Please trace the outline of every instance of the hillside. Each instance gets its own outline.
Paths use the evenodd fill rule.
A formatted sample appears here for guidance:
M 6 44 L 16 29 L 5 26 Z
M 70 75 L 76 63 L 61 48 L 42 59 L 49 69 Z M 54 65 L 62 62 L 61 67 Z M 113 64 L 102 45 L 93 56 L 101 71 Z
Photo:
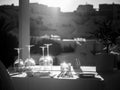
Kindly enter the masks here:
M 30 6 L 30 12 L 31 16 L 30 23 L 31 35 L 34 36 L 39 36 L 47 34 L 49 35 L 51 34 L 55 34 L 59 35 L 64 38 L 70 38 L 83 36 L 83 37 L 87 36 L 86 33 L 87 32 L 93 30 L 97 29 L 96 28 L 93 22 L 93 18 L 95 17 L 85 16 L 81 16 L 77 14 L 74 12 L 70 12 L 64 13 L 60 11 L 60 8 L 47 7 L 47 6 L 35 3 L 31 3 Z M 18 36 L 18 12 L 19 10 L 17 6 L 9 5 L 5 6 L 0 6 L 0 17 L 4 17 L 5 19 L 11 23 L 10 27 L 15 27 L 11 29 L 13 30 L 9 30 L 12 34 Z
M 36 35 L 39 36 L 47 34 L 49 35 L 52 34 L 56 34 L 62 37 L 66 38 L 70 38 L 84 36 L 82 37 L 86 36 L 86 32 L 93 30 L 95 30 L 95 26 L 93 22 L 93 17 L 87 16 L 81 16 L 77 14 L 74 12 L 67 12 L 65 13 L 61 12 L 59 8 L 53 8 L 45 6 L 41 7 L 40 6 L 39 4 L 34 3 L 32 4 L 31 5 L 31 33 L 32 31 L 31 35 L 36 36 Z

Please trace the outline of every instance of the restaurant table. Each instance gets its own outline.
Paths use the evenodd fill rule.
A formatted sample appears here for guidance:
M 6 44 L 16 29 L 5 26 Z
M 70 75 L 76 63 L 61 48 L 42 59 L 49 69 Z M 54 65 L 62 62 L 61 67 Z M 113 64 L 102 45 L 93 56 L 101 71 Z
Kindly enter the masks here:
M 100 80 L 102 79 L 96 78 L 82 78 L 82 77 L 75 79 L 61 79 L 53 78 L 49 78 L 45 77 L 47 78 L 33 77 L 12 77 L 12 79 L 15 90 L 104 90 L 104 81 Z

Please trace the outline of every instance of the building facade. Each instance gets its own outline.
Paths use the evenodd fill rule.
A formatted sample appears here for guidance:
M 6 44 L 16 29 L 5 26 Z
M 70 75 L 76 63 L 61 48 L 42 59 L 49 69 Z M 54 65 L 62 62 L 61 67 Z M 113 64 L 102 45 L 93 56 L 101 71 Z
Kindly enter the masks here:
M 99 7 L 99 15 L 105 16 L 106 18 L 116 20 L 120 20 L 120 4 L 116 4 L 112 3 L 114 4 L 100 4 Z

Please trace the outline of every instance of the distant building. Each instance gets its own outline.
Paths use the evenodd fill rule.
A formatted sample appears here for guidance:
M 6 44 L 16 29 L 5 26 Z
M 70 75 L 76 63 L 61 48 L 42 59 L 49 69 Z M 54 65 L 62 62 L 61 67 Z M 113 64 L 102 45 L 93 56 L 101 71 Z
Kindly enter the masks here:
M 50 36 L 52 40 L 61 40 L 61 37 L 59 35 L 55 35 L 51 34 L 51 36 Z
M 44 5 L 36 3 L 30 3 L 30 8 L 32 13 L 37 13 L 38 14 L 43 13 L 48 14 L 56 12 L 58 13 L 62 11 L 61 10 L 59 7 L 49 7 L 46 5 Z
M 13 4 L 9 5 L 1 5 L 0 7 L 1 11 L 2 9 L 5 10 L 13 10 L 14 12 L 14 10 L 17 11 L 18 11 L 18 6 L 16 6 Z
M 39 38 L 46 39 L 50 39 L 50 36 L 46 34 L 42 36 Z
M 91 15 L 95 13 L 95 8 L 94 10 L 93 5 L 89 4 L 85 4 L 87 5 L 79 5 L 76 11 L 76 13 L 78 13 L 84 15 L 84 14 Z
M 99 15 L 104 16 L 109 19 L 120 20 L 120 4 L 116 4 L 112 3 L 114 4 L 100 4 L 99 7 Z

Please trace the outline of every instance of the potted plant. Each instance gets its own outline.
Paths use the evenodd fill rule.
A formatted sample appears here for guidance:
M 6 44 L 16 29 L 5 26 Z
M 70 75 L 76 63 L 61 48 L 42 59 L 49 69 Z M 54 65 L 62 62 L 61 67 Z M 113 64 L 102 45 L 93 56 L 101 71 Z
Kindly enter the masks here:
M 104 46 L 104 47 L 98 55 L 97 52 L 95 57 L 96 59 L 96 70 L 99 72 L 104 72 L 111 71 L 113 70 L 114 60 L 114 55 L 109 52 L 111 52 L 110 49 L 112 46 L 116 44 L 116 39 L 119 35 L 115 29 L 113 27 L 113 22 L 110 20 L 104 19 L 103 21 L 95 22 L 96 25 L 98 29 L 93 32 L 88 33 L 90 34 L 90 37 L 97 39 L 97 41 L 103 44 Z

